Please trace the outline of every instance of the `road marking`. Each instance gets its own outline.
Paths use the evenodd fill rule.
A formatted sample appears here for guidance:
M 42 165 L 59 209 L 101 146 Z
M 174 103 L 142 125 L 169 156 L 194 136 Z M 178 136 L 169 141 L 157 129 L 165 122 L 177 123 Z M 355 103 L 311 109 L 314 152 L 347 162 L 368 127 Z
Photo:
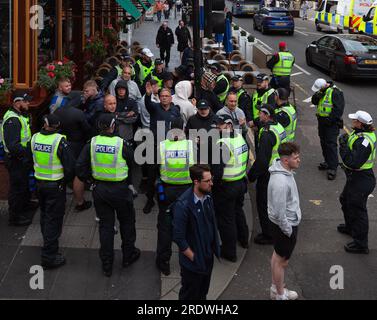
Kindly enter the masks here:
M 290 77 L 296 76 L 304 73 L 302 72 L 298 72 L 290 75 L 292 76 Z
M 301 67 L 296 64 L 294 66 L 296 67 L 301 71 L 307 75 L 309 75 L 310 77 L 311 73 L 310 73 Z
M 305 103 L 310 103 L 312 98 L 313 97 L 310 97 L 304 100 L 302 101 Z
M 273 50 L 273 48 L 272 48 L 265 43 L 259 39 L 256 40 L 270 50 L 274 51 Z
M 308 28 L 304 27 L 296 27 L 296 29 L 301 29 L 306 30 Z
M 301 34 L 305 36 L 307 36 L 309 35 L 305 33 L 298 30 L 295 30 L 296 32 Z

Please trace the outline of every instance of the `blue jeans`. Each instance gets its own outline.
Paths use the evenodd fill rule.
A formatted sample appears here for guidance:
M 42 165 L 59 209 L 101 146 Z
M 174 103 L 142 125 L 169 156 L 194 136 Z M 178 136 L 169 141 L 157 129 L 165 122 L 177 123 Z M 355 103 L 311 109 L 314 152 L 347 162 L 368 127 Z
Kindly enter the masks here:
M 158 22 L 161 22 L 161 19 L 162 13 L 163 12 L 159 11 L 158 10 L 157 15 Z

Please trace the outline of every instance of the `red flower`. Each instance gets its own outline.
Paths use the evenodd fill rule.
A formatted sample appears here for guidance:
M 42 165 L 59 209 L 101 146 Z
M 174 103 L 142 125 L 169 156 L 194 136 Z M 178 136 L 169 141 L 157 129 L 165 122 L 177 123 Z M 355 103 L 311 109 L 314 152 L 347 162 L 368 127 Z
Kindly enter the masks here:
M 52 72 L 53 71 L 57 68 L 53 65 L 51 64 L 47 66 L 47 70 Z
M 64 65 L 63 64 L 63 62 L 59 61 L 56 63 L 60 66 Z
M 50 78 L 54 78 L 55 77 L 55 73 L 51 72 L 49 72 L 48 75 Z
M 70 61 L 67 57 L 64 57 L 63 60 L 63 64 L 64 64 Z

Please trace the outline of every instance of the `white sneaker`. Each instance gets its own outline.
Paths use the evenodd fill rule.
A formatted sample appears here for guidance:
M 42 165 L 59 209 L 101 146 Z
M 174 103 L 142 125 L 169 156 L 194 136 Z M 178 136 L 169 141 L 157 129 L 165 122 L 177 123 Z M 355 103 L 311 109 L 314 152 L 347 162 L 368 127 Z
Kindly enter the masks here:
M 290 290 L 289 290 L 285 288 L 284 290 L 284 294 L 287 298 L 289 300 L 295 300 L 299 297 L 298 296 L 297 292 Z M 286 300 L 284 299 L 278 299 L 278 296 L 277 291 L 275 286 L 271 286 L 270 291 L 270 296 L 271 300 Z

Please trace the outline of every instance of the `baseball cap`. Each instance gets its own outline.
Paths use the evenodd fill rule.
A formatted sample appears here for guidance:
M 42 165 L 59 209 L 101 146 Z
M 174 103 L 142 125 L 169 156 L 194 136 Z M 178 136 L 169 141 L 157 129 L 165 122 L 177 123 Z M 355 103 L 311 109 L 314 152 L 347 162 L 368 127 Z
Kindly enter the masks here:
M 365 124 L 369 125 L 373 123 L 373 120 L 370 114 L 364 111 L 360 111 L 360 110 L 355 113 L 347 115 L 350 119 L 357 120 L 362 123 Z
M 163 62 L 160 58 L 156 58 L 158 59 L 155 59 L 155 65 L 159 65 L 163 64 Z
M 210 72 L 205 72 L 202 77 L 202 80 L 203 78 L 206 82 L 211 83 L 216 80 L 217 77 L 214 73 Z
M 200 100 L 199 99 L 199 103 L 198 101 L 196 108 L 197 106 L 197 109 L 208 109 L 210 107 L 208 101 L 204 99 Z
M 328 82 L 324 79 L 320 78 L 316 80 L 313 85 L 311 89 L 312 89 L 313 92 L 316 92 L 323 88 L 324 88 L 327 83 Z
M 268 104 L 263 104 L 261 107 L 260 111 L 265 113 L 266 114 L 270 116 L 274 116 L 275 112 L 275 110 L 273 106 Z
M 257 82 L 262 82 L 266 80 L 269 80 L 268 74 L 267 76 L 265 73 L 259 73 L 256 77 Z
M 210 69 L 216 71 L 216 72 L 220 72 L 222 71 L 221 67 L 219 63 L 213 63 L 215 64 L 211 64 L 209 67 Z
M 33 97 L 29 95 L 26 93 L 19 93 L 14 95 L 13 102 L 24 101 L 32 101 Z
M 146 56 L 151 58 L 154 57 L 154 56 L 150 49 L 146 48 L 145 47 L 142 51 L 142 54 L 146 55 Z
M 60 122 L 58 117 L 54 114 L 49 114 L 44 117 L 44 123 L 45 123 L 50 127 L 56 127 L 60 126 Z
M 131 60 L 131 56 L 127 53 L 123 53 L 122 55 L 121 53 L 121 59 L 125 61 L 127 60 Z
M 286 42 L 282 41 L 280 42 L 279 43 L 279 48 L 286 48 L 287 45 Z
M 103 114 L 99 116 L 98 120 L 98 124 L 100 128 L 110 128 L 115 122 L 115 118 L 113 114 L 111 113 L 103 113 Z
M 233 120 L 230 115 L 225 114 L 221 114 L 223 115 L 218 115 L 214 118 L 213 122 L 212 127 L 216 127 L 218 125 L 223 124 L 227 124 L 229 123 L 233 125 Z
M 243 80 L 242 76 L 238 75 L 236 75 L 232 77 L 231 80 L 232 81 L 243 81 Z

